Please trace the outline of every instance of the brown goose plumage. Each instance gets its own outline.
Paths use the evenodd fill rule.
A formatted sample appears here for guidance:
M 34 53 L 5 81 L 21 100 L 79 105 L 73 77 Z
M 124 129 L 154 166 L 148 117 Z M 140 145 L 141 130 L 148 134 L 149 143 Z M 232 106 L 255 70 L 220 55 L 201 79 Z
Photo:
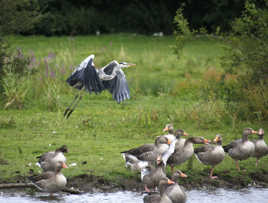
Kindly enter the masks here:
M 176 149 L 175 150 L 175 151 L 169 158 L 167 162 L 170 166 L 173 173 L 173 169 L 175 165 L 179 165 L 183 163 L 189 159 L 190 158 L 191 158 L 194 153 L 194 149 L 193 144 L 200 144 L 204 143 L 205 144 L 209 142 L 210 141 L 202 137 L 191 137 L 187 139 L 184 144 L 183 147 Z
M 247 159 L 254 154 L 255 148 L 254 143 L 249 140 L 248 141 L 248 136 L 252 134 L 257 134 L 257 131 L 255 131 L 251 128 L 245 128 L 243 131 L 242 138 L 234 141 L 227 145 L 223 147 L 225 152 L 227 152 L 231 158 L 235 160 L 236 164 L 237 170 L 240 171 L 239 162 L 239 160 L 245 160 Z
M 151 192 L 151 189 L 155 189 L 159 184 L 159 181 L 162 179 L 167 177 L 165 171 L 165 166 L 161 159 L 159 157 L 157 161 L 157 165 L 155 168 L 151 166 L 144 170 L 149 170 L 147 171 L 146 171 L 142 178 L 142 181 L 144 185 L 146 193 L 147 192 Z M 144 171 L 142 171 L 143 172 L 144 174 Z
M 63 168 L 67 168 L 67 167 L 64 162 L 59 161 L 59 162 L 56 163 L 56 166 L 55 171 L 48 171 L 44 172 L 40 175 L 34 177 L 35 182 L 34 185 L 38 187 L 41 190 L 45 192 L 51 193 L 51 194 L 62 190 L 66 185 L 67 183 L 67 181 L 65 177 L 61 172 L 62 167 Z
M 255 146 L 255 150 L 253 154 L 253 157 L 257 158 L 256 159 L 256 167 L 258 167 L 258 163 L 260 158 L 268 154 L 268 147 L 264 139 L 264 131 L 261 127 L 261 129 L 259 129 L 258 134 L 259 138 L 256 140 L 251 141 L 253 142 Z
M 220 135 L 216 135 L 215 139 L 214 140 L 215 146 L 214 144 L 210 144 L 204 145 L 198 148 L 195 148 L 194 153 L 195 151 L 196 158 L 203 164 L 212 166 L 209 177 L 213 179 L 216 178 L 217 178 L 217 176 L 213 176 L 213 172 L 216 165 L 223 161 L 225 154 L 224 150 L 222 147 L 222 138 Z
M 142 146 L 125 151 L 121 152 L 122 155 L 125 160 L 126 160 L 125 156 L 126 154 L 130 154 L 134 156 L 139 160 L 146 161 L 155 162 L 158 156 L 163 154 L 163 153 L 169 149 L 169 146 L 170 142 L 167 137 L 160 136 L 155 139 L 155 143 L 153 145 L 149 144 L 142 145 Z

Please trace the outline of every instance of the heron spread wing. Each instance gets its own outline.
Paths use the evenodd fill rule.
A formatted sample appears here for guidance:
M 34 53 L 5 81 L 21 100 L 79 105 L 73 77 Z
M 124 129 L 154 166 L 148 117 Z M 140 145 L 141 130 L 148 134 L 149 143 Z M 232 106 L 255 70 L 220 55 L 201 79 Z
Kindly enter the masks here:
M 127 99 L 130 99 L 130 92 L 128 86 L 128 84 L 124 73 L 121 69 L 116 71 L 115 70 L 116 75 L 112 80 L 104 81 L 103 81 L 105 88 L 106 88 L 110 91 L 113 96 L 114 99 L 119 103 L 120 103 Z
M 72 86 L 76 87 L 77 89 L 81 89 L 84 87 L 87 91 L 92 92 L 98 93 L 102 91 L 104 88 L 96 70 L 93 63 L 94 55 L 91 55 L 88 57 L 80 63 L 80 65 L 76 68 L 72 74 L 67 80 L 68 83 Z

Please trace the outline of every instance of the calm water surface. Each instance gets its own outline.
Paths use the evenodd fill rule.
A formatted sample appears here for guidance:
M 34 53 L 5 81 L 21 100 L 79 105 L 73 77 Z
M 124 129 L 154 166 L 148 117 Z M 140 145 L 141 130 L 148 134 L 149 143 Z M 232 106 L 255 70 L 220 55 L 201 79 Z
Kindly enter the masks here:
M 7 203 L 42 203 L 46 202 L 73 203 L 73 202 L 78 203 L 143 203 L 143 194 L 132 192 L 101 193 L 77 195 L 70 195 L 60 194 L 50 197 L 46 194 L 38 193 L 34 196 L 27 195 L 23 193 L 12 194 L 0 192 L 0 202 Z M 268 203 L 268 188 L 248 188 L 250 189 L 237 190 L 233 190 L 219 189 L 211 191 L 199 190 L 195 190 L 187 191 L 188 200 L 186 201 L 189 203 Z

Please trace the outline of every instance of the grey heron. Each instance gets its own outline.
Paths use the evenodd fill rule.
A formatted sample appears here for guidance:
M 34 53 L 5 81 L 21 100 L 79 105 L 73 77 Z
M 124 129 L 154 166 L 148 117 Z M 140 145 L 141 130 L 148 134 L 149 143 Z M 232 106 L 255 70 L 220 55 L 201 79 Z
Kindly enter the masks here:
M 103 92 L 101 91 L 108 90 L 112 95 L 114 100 L 120 103 L 127 99 L 130 99 L 130 93 L 127 82 L 126 77 L 122 69 L 125 68 L 136 65 L 131 63 L 123 62 L 118 63 L 118 62 L 114 60 L 109 63 L 103 67 L 99 69 L 96 68 L 93 62 L 95 56 L 92 54 L 82 61 L 78 67 L 74 70 L 70 77 L 66 80 L 69 85 L 76 88 L 81 91 L 81 90 L 85 90 L 91 93 L 93 92 L 97 94 Z M 64 115 L 67 119 L 69 117 L 76 107 L 78 103 L 82 98 L 79 92 L 75 97 L 70 106 L 66 108 Z

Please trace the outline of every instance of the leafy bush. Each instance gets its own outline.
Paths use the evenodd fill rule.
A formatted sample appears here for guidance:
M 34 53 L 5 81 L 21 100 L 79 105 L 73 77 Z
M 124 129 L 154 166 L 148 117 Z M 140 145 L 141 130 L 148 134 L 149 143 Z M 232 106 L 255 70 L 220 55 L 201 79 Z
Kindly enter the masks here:
M 232 24 L 232 31 L 229 36 L 227 36 L 225 41 L 228 45 L 227 50 L 228 55 L 223 58 L 223 66 L 226 67 L 226 74 L 236 75 L 239 85 L 241 91 L 236 91 L 234 87 L 232 91 L 238 93 L 243 111 L 239 111 L 242 118 L 248 119 L 246 118 L 268 119 L 267 108 L 268 110 L 268 99 L 266 95 L 268 82 L 268 28 L 268 0 L 262 0 L 263 6 L 259 8 L 248 0 L 245 4 L 245 9 L 240 18 L 237 18 Z M 250 112 L 251 116 L 244 113 L 246 112 Z M 237 101 L 237 97 L 233 99 Z
M 9 34 L 31 34 L 35 33 L 35 28 L 34 30 L 35 25 L 40 21 L 39 5 L 37 0 L 1 0 L 0 3 L 0 33 Z

